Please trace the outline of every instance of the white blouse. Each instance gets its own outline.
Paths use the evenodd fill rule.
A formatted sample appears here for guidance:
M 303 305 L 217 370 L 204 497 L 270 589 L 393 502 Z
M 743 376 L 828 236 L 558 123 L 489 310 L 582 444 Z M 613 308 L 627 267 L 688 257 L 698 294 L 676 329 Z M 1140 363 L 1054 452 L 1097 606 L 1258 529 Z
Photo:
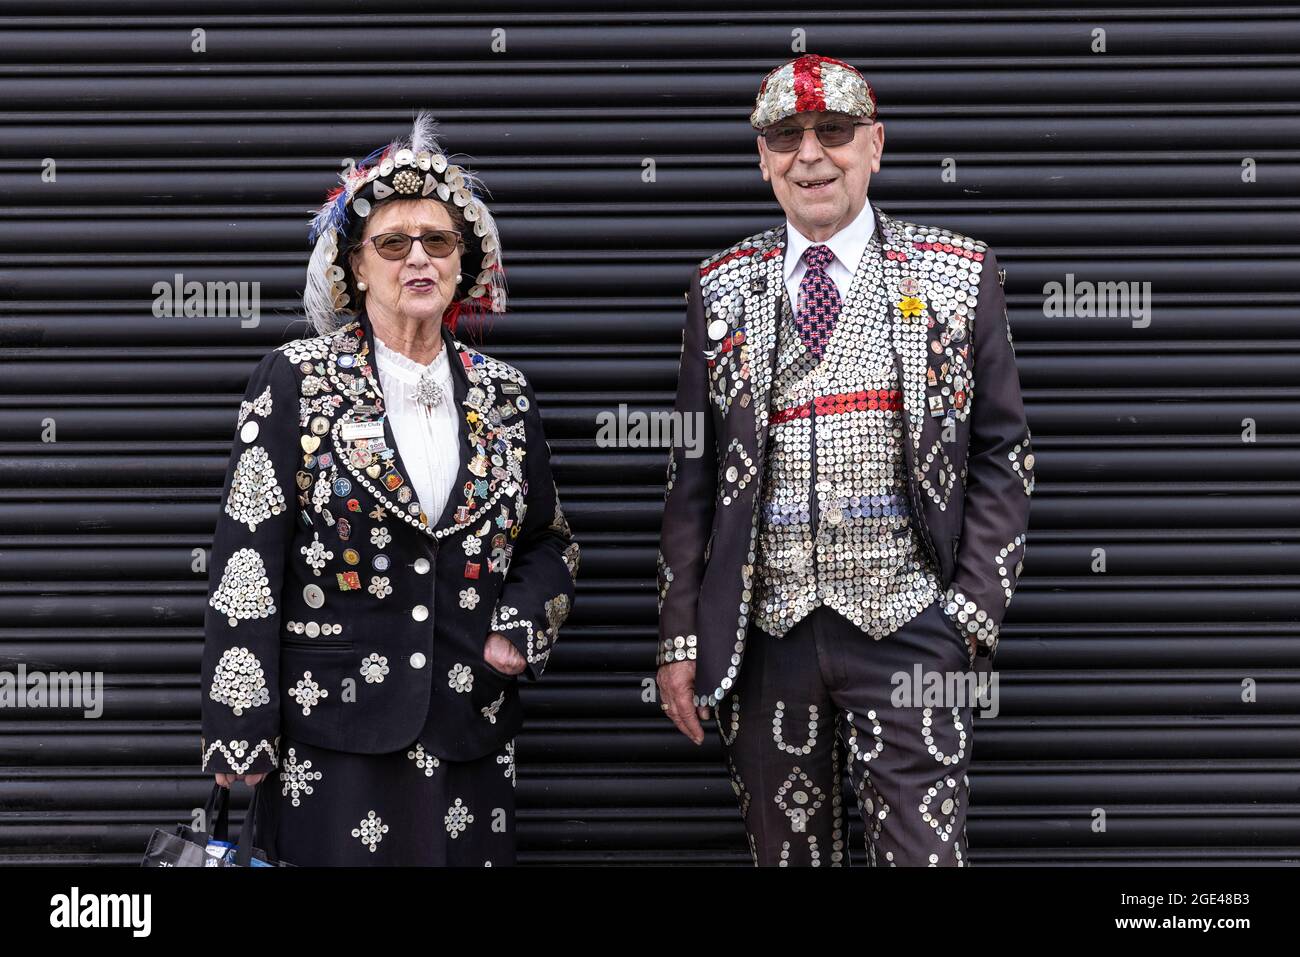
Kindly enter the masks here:
M 456 413 L 451 372 L 445 343 L 435 358 L 425 366 L 388 346 L 375 335 L 376 361 L 385 405 L 402 460 L 410 474 L 408 478 L 430 523 L 436 522 L 443 512 L 459 472 L 460 462 L 459 418 Z M 426 370 L 430 371 L 443 397 L 432 409 L 416 399 L 416 387 Z

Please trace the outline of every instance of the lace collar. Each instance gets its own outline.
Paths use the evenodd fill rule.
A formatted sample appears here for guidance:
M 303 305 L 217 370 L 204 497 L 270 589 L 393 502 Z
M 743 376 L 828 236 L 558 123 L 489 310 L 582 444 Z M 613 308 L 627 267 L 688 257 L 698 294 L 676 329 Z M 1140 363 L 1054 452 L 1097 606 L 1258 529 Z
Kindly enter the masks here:
M 376 353 L 380 371 L 410 385 L 415 385 L 427 374 L 440 383 L 450 383 L 451 374 L 445 342 L 436 357 L 427 364 L 421 364 L 386 344 L 378 335 L 373 335 Z

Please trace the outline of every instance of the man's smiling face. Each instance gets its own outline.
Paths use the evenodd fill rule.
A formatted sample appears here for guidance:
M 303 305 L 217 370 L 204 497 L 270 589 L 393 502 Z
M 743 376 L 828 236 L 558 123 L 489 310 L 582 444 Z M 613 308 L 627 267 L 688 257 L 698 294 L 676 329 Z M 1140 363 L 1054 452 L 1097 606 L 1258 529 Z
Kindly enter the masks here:
M 806 237 L 817 242 L 823 241 L 856 218 L 865 206 L 871 174 L 879 171 L 884 139 L 883 125 L 879 121 L 854 128 L 855 138 L 840 146 L 824 147 L 812 131 L 804 134 L 797 149 L 789 152 L 770 151 L 762 134 L 756 137 L 763 180 L 770 182 L 777 200 L 794 226 Z M 772 125 L 776 127 L 801 127 L 806 129 L 831 119 L 866 122 L 865 118 L 846 117 L 842 114 L 829 112 L 801 112 Z

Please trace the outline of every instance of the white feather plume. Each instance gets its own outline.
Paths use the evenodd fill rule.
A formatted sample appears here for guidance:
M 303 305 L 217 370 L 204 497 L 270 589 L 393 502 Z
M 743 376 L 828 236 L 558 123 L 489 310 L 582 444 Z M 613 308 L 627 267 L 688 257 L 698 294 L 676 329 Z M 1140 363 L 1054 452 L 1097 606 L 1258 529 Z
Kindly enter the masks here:
M 309 259 L 306 282 L 303 294 L 303 305 L 305 316 L 319 335 L 334 331 L 341 323 L 341 314 L 333 307 L 334 297 L 331 283 L 326 274 L 332 262 L 326 251 L 335 235 L 332 229 L 319 236 Z

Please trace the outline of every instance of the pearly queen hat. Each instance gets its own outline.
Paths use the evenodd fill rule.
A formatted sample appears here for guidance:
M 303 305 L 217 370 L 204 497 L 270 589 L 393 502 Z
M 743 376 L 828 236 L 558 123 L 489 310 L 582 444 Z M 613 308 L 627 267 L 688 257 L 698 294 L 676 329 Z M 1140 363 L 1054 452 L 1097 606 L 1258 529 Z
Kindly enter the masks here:
M 463 312 L 505 312 L 506 294 L 499 235 L 495 221 L 481 197 L 485 189 L 476 175 L 450 161 L 439 145 L 431 114 L 419 112 L 409 134 L 370 154 L 354 167 L 339 174 L 340 185 L 333 189 L 310 222 L 309 240 L 314 243 L 303 296 L 305 314 L 319 333 L 328 333 L 356 316 L 361 306 L 347 255 L 363 234 L 366 219 L 378 204 L 393 199 L 432 199 L 456 207 L 463 218 L 461 268 L 462 279 L 442 319 L 454 332 L 457 319 Z
M 871 86 L 856 68 L 840 60 L 807 53 L 774 69 L 765 76 L 760 87 L 751 116 L 751 125 L 759 130 L 799 112 L 838 112 L 853 116 L 876 117 L 876 99 Z

